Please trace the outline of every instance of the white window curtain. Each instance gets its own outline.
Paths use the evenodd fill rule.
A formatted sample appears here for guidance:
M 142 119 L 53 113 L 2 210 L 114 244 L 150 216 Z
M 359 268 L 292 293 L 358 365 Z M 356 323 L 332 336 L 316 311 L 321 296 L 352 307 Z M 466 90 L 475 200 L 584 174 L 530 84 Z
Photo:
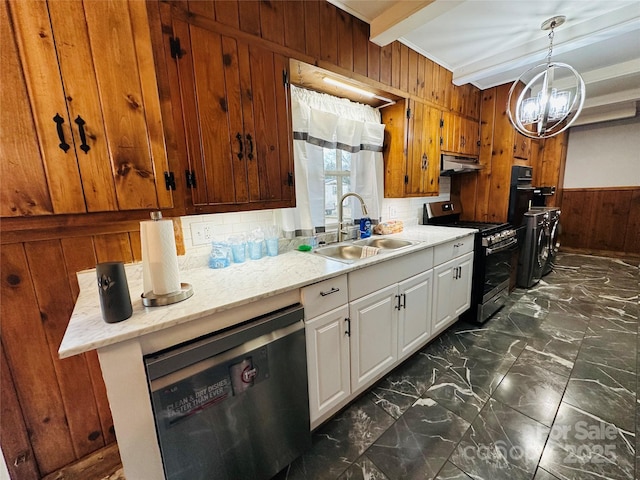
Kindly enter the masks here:
M 384 137 L 384 129 L 379 111 L 369 106 L 356 103 L 329 95 L 291 86 L 294 158 L 296 197 L 296 208 L 282 210 L 282 225 L 285 236 L 310 235 L 324 230 L 325 221 L 324 216 L 325 200 L 323 147 L 351 152 L 351 169 L 350 173 L 352 190 L 362 196 L 368 208 L 369 216 L 373 219 L 379 219 L 383 192 L 383 164 L 382 149 Z M 354 218 L 361 218 L 360 204 L 354 197 L 349 197 Z

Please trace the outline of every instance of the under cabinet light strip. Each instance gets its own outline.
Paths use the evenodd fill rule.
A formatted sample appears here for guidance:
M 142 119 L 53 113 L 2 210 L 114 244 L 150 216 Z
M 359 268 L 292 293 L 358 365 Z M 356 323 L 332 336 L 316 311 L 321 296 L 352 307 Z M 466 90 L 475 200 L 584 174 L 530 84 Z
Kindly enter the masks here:
M 355 86 L 334 79 L 330 77 L 323 77 L 323 81 L 327 83 L 359 94 L 364 96 L 368 98 L 375 98 L 383 101 L 387 103 L 379 108 L 395 104 L 396 102 L 392 100 L 385 97 L 380 96 L 374 93 Z
M 334 79 L 329 77 L 324 77 L 323 80 L 327 83 L 359 94 L 364 96 L 368 98 L 374 98 L 375 94 L 366 90 L 360 88 Z

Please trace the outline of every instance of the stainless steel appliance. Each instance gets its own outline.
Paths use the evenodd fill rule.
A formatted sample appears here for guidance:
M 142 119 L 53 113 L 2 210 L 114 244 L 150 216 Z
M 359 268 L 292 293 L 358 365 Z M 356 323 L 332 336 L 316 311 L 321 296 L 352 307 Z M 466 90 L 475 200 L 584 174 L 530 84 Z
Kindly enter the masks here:
M 532 167 L 514 165 L 512 171 L 510 182 L 510 190 L 507 220 L 513 227 L 517 228 L 523 225 L 525 212 L 527 212 L 531 206 L 534 196 L 535 187 L 532 184 Z
M 309 447 L 311 443 L 303 308 L 299 304 L 250 321 L 237 327 L 146 357 L 145 362 L 157 432 L 166 479 L 202 480 L 219 479 L 267 479 L 272 477 Z
M 532 207 L 529 211 L 538 212 L 549 212 L 548 223 L 549 223 L 548 250 L 548 257 L 547 262 L 543 269 L 542 276 L 546 275 L 552 271 L 555 264 L 556 257 L 559 250 L 559 246 L 560 218 L 561 210 L 556 207 Z
M 532 287 L 539 282 L 547 265 L 549 258 L 550 244 L 549 246 L 550 232 L 549 212 L 544 210 L 539 211 L 531 210 L 524 214 L 524 223 L 526 227 L 522 248 L 520 253 L 517 274 L 517 285 L 524 288 Z
M 474 228 L 480 230 L 475 236 L 473 274 L 470 309 L 460 317 L 473 322 L 483 323 L 487 320 L 504 305 L 509 295 L 509 282 L 512 272 L 512 259 L 518 243 L 515 230 L 507 223 L 500 224 L 463 221 L 459 219 L 462 209 L 458 199 L 454 198 L 447 202 L 435 202 L 423 205 L 423 224 L 457 227 Z

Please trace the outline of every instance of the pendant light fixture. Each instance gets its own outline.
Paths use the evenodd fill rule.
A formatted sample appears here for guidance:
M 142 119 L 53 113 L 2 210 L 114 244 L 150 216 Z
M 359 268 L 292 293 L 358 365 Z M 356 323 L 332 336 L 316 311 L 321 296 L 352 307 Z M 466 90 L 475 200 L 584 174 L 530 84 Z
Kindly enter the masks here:
M 559 134 L 571 126 L 577 118 L 583 107 L 585 96 L 585 84 L 579 73 L 572 67 L 564 63 L 552 62 L 551 58 L 553 49 L 554 29 L 566 22 L 566 16 L 555 16 L 542 23 L 541 30 L 550 30 L 548 35 L 549 41 L 549 48 L 546 63 L 536 65 L 522 74 L 512 85 L 508 96 L 507 113 L 510 121 L 517 131 L 530 138 L 547 138 Z M 515 93 L 521 84 L 525 84 L 522 91 L 516 98 Z M 532 78 L 527 83 L 524 78 Z

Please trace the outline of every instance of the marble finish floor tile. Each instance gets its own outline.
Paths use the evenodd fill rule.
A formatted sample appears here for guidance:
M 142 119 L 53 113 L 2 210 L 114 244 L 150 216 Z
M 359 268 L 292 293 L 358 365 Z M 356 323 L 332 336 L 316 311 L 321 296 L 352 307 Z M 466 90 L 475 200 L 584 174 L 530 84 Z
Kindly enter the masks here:
M 493 331 L 505 333 L 516 337 L 529 338 L 539 331 L 541 325 L 546 315 L 537 317 L 516 311 L 515 306 L 507 314 L 497 318 L 492 318 L 487 321 L 486 328 Z
M 447 369 L 440 364 L 426 355 L 414 355 L 397 368 L 386 377 L 377 383 L 370 392 L 371 400 L 386 411 L 390 415 L 397 419 L 423 395 L 434 382 L 439 372 Z
M 563 402 L 560 407 L 547 444 L 540 461 L 540 467 L 562 480 L 594 480 L 598 479 L 635 480 L 635 434 L 603 420 L 596 415 L 590 414 Z
M 470 480 L 472 479 L 461 470 L 453 464 L 449 462 L 447 462 L 440 471 L 437 476 L 435 480 Z
M 337 480 L 389 480 L 366 455 L 363 455 L 353 463 Z
M 366 397 L 361 397 L 344 411 L 314 432 L 312 448 L 292 463 L 289 468 L 279 474 L 278 479 L 298 479 L 303 480 L 336 478 L 346 470 L 388 428 L 393 424 L 394 419 L 383 410 L 374 404 Z
M 560 480 L 545 470 L 539 467 L 537 470 L 533 480 Z
M 473 423 L 450 457 L 450 461 L 472 478 L 498 480 L 530 480 L 533 476 L 550 429 L 494 399 L 490 399 Z
M 420 399 L 410 409 L 369 448 L 367 455 L 389 479 L 431 479 L 435 477 L 469 426 L 468 422 L 454 414 L 430 399 Z
M 504 377 L 512 362 L 508 361 L 496 354 L 480 350 L 483 355 L 482 359 L 477 359 L 473 357 L 469 357 L 463 366 L 452 367 L 437 378 L 433 385 L 427 391 L 425 396 L 433 399 L 443 406 L 470 422 L 473 421 L 493 392 L 498 386 Z
M 504 378 L 497 389 L 493 394 L 494 398 L 535 420 L 547 426 L 551 427 L 568 379 L 563 376 L 529 364 L 521 356 Z
M 584 360 L 578 360 L 569 380 L 563 401 L 587 412 L 597 415 L 603 419 L 629 431 L 633 431 L 635 427 L 635 412 L 637 380 L 635 373 L 589 362 Z
M 541 336 L 529 339 L 524 350 L 518 358 L 518 361 L 526 364 L 536 366 L 561 375 L 568 377 L 573 369 L 574 362 L 579 350 L 579 346 L 550 336 L 546 337 Z

